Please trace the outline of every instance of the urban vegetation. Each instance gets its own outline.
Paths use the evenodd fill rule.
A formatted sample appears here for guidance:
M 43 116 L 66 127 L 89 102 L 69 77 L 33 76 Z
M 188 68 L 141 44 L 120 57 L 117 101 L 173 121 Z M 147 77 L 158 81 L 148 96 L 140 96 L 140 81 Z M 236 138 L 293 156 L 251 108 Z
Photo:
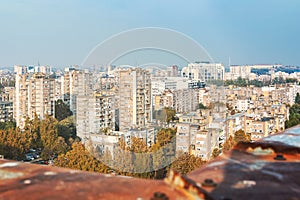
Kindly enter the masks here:
M 176 133 L 175 129 L 166 128 L 168 129 L 161 129 L 157 135 L 157 140 L 155 144 L 149 147 L 144 141 L 138 138 L 132 138 L 131 144 L 130 146 L 126 145 L 123 139 L 120 140 L 118 145 L 119 147 L 114 153 L 114 159 L 111 154 L 107 149 L 105 152 L 101 152 L 96 148 L 95 150 L 90 143 L 86 148 L 80 143 L 74 143 L 71 150 L 64 154 L 59 155 L 55 162 L 56 166 L 89 171 L 104 173 L 114 172 L 120 175 L 130 176 L 142 178 L 161 179 L 166 176 L 170 169 L 174 169 L 182 174 L 186 174 L 194 169 L 199 167 L 205 163 L 201 158 L 186 153 L 181 155 L 176 158 L 175 155 L 175 145 L 174 141 Z M 113 166 L 115 167 L 108 167 Z
M 154 119 L 158 120 L 160 122 L 171 123 L 169 122 L 173 121 L 177 119 L 176 116 L 176 111 L 173 109 L 166 107 L 164 108 L 153 112 L 153 115 Z
M 286 120 L 285 124 L 285 128 L 289 128 L 297 125 L 300 124 L 300 96 L 298 92 L 295 98 L 295 104 L 289 108 L 290 115 L 288 120 Z
M 71 111 L 69 106 L 64 103 L 61 99 L 60 99 L 55 102 L 55 118 L 59 121 L 60 121 L 68 117 L 73 115 L 72 111 Z
M 106 151 L 102 154 L 98 152 L 90 146 L 85 147 L 76 136 L 76 131 L 73 116 L 64 119 L 60 121 L 48 116 L 43 120 L 38 119 L 36 115 L 33 120 L 27 120 L 23 131 L 16 126 L 14 122 L 1 123 L 0 138 L 0 155 L 4 155 L 5 159 L 22 160 L 26 160 L 29 153 L 37 155 L 43 160 L 54 160 L 54 165 L 74 169 L 103 173 L 110 173 L 114 171 L 118 174 L 143 178 L 161 179 L 166 176 L 170 169 L 174 169 L 182 174 L 186 174 L 205 163 L 201 158 L 185 153 L 176 158 L 175 153 L 175 143 L 176 129 L 165 128 L 158 131 L 156 143 L 149 147 L 144 141 L 137 138 L 132 138 L 132 144 L 127 147 L 122 139 L 119 143 L 119 152 L 114 152 L 115 158 L 112 160 L 110 152 Z M 114 164 L 109 166 L 116 166 L 116 170 L 104 164 L 114 161 Z M 135 173 L 135 170 L 142 171 L 146 171 L 143 173 Z M 134 169 L 137 165 L 140 169 Z M 167 163 L 166 167 L 163 163 Z
M 224 85 L 226 86 L 233 85 L 241 87 L 244 87 L 252 85 L 256 87 L 260 87 L 267 86 L 274 84 L 279 84 L 292 83 L 296 83 L 298 82 L 296 78 L 287 78 L 285 79 L 281 77 L 276 77 L 272 80 L 263 80 L 263 81 L 255 79 L 255 80 L 244 79 L 244 78 L 239 77 L 235 80 L 228 80 L 224 81 Z
M 19 160 L 26 160 L 26 155 L 30 150 L 39 151 L 40 157 L 44 160 L 48 160 L 52 159 L 57 155 L 67 152 L 70 148 L 70 146 L 74 141 L 79 140 L 76 136 L 75 129 L 74 130 L 75 124 L 71 125 L 63 121 L 59 122 L 52 117 L 48 116 L 42 120 L 38 119 L 37 116 L 32 120 L 27 119 L 24 129 L 22 130 L 15 126 L 15 122 L 7 122 L 1 124 L 0 136 L 0 155 L 4 155 L 4 157 L 8 159 Z

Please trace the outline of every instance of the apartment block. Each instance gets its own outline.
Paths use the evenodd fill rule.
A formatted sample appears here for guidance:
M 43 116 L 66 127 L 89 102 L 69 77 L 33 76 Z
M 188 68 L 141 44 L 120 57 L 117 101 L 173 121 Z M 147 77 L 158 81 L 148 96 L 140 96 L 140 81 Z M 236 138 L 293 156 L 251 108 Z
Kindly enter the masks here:
M 199 89 L 183 89 L 181 90 L 176 90 L 173 92 L 174 96 L 174 102 L 173 104 L 175 109 L 177 113 L 184 113 L 194 111 L 198 108 L 199 100 Z
M 117 101 L 116 121 L 117 125 L 120 131 L 127 129 L 134 128 L 143 128 L 152 121 L 152 109 L 151 88 L 151 84 L 150 73 L 144 69 L 138 68 L 131 68 L 127 69 L 120 69 L 116 70 L 116 81 L 117 79 L 116 96 Z
M 124 141 L 126 146 L 129 147 L 132 145 L 132 138 L 134 137 L 139 139 L 143 141 L 149 146 L 153 145 L 155 142 L 155 140 L 157 132 L 154 128 L 149 128 L 145 129 L 132 129 L 125 131 L 111 131 L 107 133 L 91 134 L 90 134 L 88 139 L 90 140 L 93 145 L 93 147 L 99 151 L 102 155 L 106 152 L 104 151 L 109 151 L 109 153 L 111 153 L 112 158 L 114 157 L 114 153 L 116 149 L 117 150 L 120 139 Z
M 88 95 L 79 95 L 77 98 L 77 112 L 76 116 L 77 128 L 77 134 L 84 142 L 92 134 L 99 133 L 105 131 L 115 131 L 115 107 L 114 109 L 115 102 L 115 98 L 112 94 L 105 92 L 94 92 Z
M 18 127 L 24 127 L 26 118 L 29 117 L 30 119 L 34 118 L 35 114 L 42 120 L 46 115 L 54 116 L 55 108 L 55 101 L 54 97 L 55 81 L 51 74 L 47 74 L 40 72 L 30 72 L 27 67 L 19 66 L 15 66 L 16 71 L 16 82 L 15 89 L 13 106 L 14 114 L 14 118 L 16 121 Z
M 225 76 L 225 68 L 223 64 L 219 63 L 199 62 L 195 62 L 197 63 L 192 63 L 188 64 L 188 66 L 183 68 L 181 73 L 183 77 L 186 77 L 190 79 L 195 80 L 202 82 L 205 82 L 213 80 L 224 80 Z
M 1 101 L 0 102 L 0 122 L 6 122 L 12 120 L 13 116 L 13 102 Z
M 184 89 L 188 89 L 189 87 L 189 82 L 187 78 L 183 77 L 152 77 L 151 80 L 151 87 L 152 95 L 158 95 L 162 94 L 165 90 L 171 90 L 171 91 Z
M 200 126 L 201 125 L 189 123 L 178 123 L 177 125 L 176 142 L 176 150 L 177 154 L 183 153 L 187 153 L 200 157 L 204 159 L 209 159 L 211 156 L 212 152 L 215 147 L 218 147 L 218 143 L 215 142 L 219 139 L 218 131 L 215 129 L 201 129 Z

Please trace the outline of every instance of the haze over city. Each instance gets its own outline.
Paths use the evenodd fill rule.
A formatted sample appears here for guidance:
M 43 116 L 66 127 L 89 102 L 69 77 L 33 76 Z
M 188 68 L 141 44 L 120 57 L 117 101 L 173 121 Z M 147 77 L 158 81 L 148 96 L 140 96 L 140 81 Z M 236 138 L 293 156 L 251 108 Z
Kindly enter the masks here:
M 39 61 L 41 64 L 62 67 L 81 63 L 90 51 L 98 44 L 111 36 L 120 32 L 135 28 L 148 27 L 161 27 L 175 30 L 183 33 L 193 38 L 205 48 L 216 61 L 228 65 L 230 56 L 232 64 L 275 64 L 296 65 L 300 64 L 298 36 L 300 32 L 298 21 L 300 17 L 300 2 L 296 0 L 281 1 L 277 0 L 270 1 L 266 0 L 242 1 L 234 0 L 229 2 L 220 0 L 212 1 L 205 0 L 199 1 L 195 0 L 189 1 L 156 1 L 124 1 L 120 0 L 110 1 L 70 1 L 46 0 L 42 1 L 32 0 L 25 1 L 17 0 L 15 1 L 1 1 L 0 16 L 1 35 L 0 40 L 0 67 L 11 67 L 16 64 L 36 65 Z M 132 59 L 130 64 L 135 65 L 137 61 Z M 168 64 L 178 64 L 170 59 Z
M 294 0 L 152 0 L 148 1 L 136 0 L 24 0 L 0 1 L 0 200 L 31 199 L 134 199 L 138 200 L 201 199 L 248 199 L 297 200 L 300 196 L 300 42 L 299 38 L 300 0 Z

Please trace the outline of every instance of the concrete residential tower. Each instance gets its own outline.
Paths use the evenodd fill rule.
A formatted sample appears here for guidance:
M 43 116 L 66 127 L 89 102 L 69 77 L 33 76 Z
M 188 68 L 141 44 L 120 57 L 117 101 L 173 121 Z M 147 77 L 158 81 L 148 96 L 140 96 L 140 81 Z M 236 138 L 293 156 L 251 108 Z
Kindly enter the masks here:
M 121 131 L 125 129 L 134 128 L 140 128 L 144 127 L 151 122 L 152 117 L 151 100 L 151 84 L 150 73 L 144 69 L 138 68 L 130 68 L 128 69 L 118 69 L 116 72 L 117 85 L 116 90 L 117 107 L 116 112 L 116 122 L 117 126 Z

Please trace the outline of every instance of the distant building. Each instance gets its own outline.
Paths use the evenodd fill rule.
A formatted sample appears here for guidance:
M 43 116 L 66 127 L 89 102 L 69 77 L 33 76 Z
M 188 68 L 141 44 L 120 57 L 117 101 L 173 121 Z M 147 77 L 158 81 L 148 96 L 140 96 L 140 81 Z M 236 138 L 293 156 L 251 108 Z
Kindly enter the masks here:
M 241 65 L 243 66 L 230 66 L 230 72 L 228 73 L 226 73 L 226 80 L 235 80 L 239 78 L 240 77 L 244 79 L 250 79 L 250 77 L 254 75 L 251 74 L 251 67 L 249 66 L 245 66 Z
M 166 107 L 173 109 L 178 113 L 182 113 L 194 111 L 198 108 L 199 102 L 199 89 L 180 89 L 178 90 L 166 90 L 160 94 L 158 95 L 153 95 L 153 100 L 154 110 L 158 110 L 162 109 Z
M 152 77 L 151 80 L 151 87 L 152 95 L 157 95 L 161 94 L 166 90 L 171 90 L 171 91 L 175 90 L 188 89 L 189 87 L 189 82 L 187 78 L 181 77 Z
M 215 80 L 224 80 L 225 73 L 225 69 L 223 64 L 217 63 L 202 62 L 198 62 L 196 63 L 192 63 L 188 64 L 188 66 L 183 68 L 181 73 L 183 77 L 186 77 L 192 80 L 200 81 L 201 82 L 205 82 Z

